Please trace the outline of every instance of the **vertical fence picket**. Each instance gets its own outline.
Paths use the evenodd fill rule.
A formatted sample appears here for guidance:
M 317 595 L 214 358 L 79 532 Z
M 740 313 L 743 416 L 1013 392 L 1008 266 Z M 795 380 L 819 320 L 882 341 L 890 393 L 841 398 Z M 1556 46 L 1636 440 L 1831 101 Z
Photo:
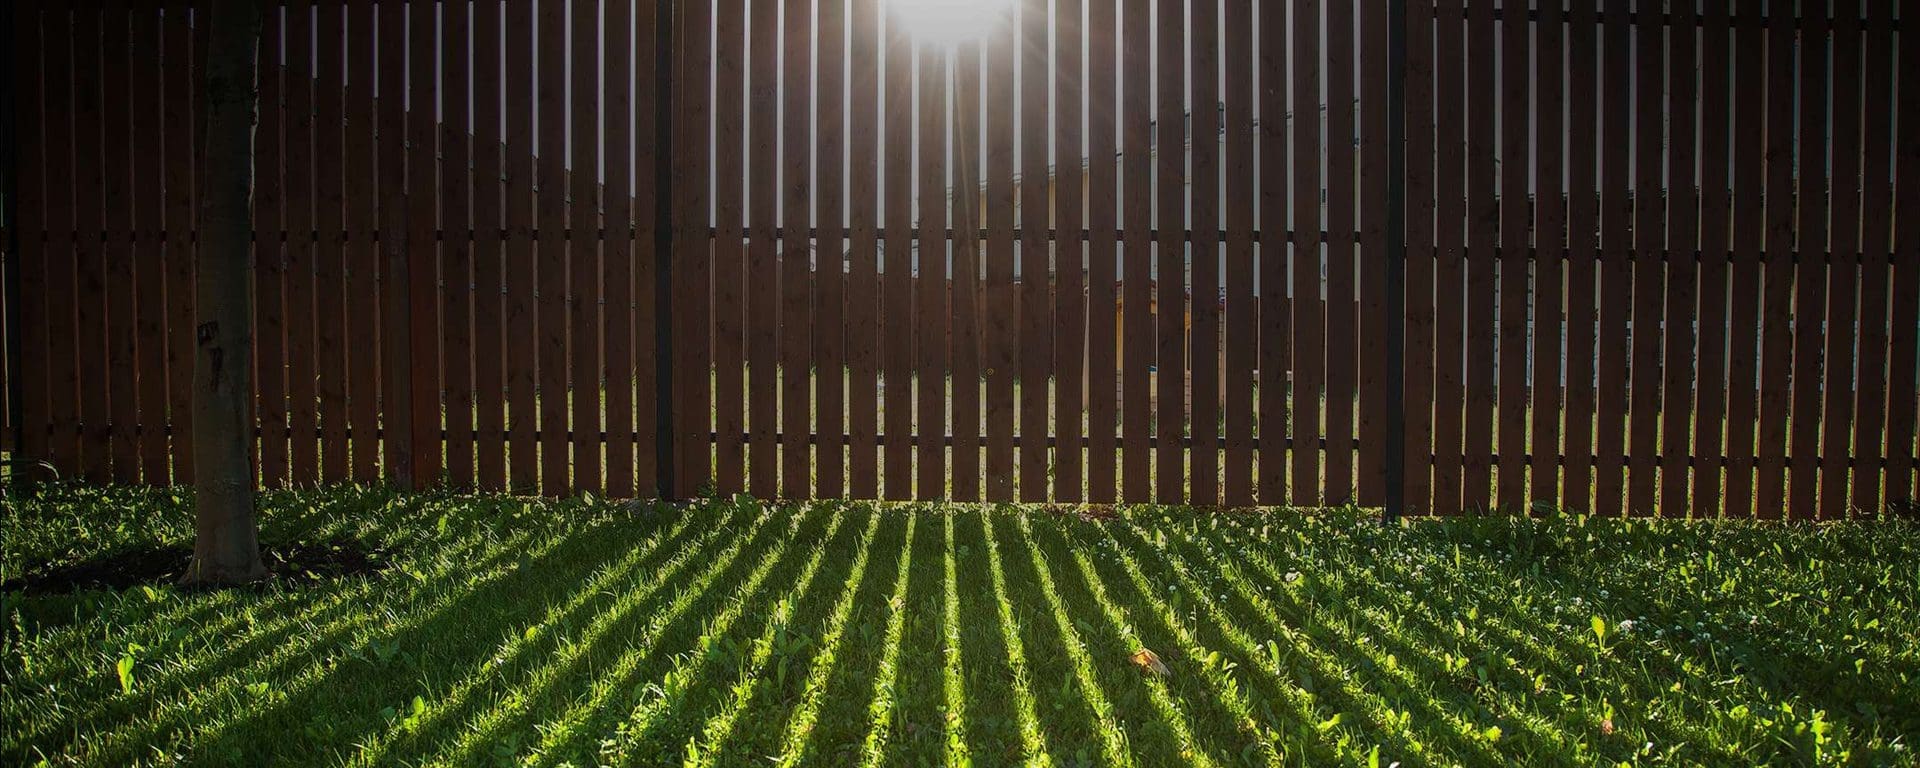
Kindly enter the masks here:
M 384 376 L 382 304 L 379 300 L 381 253 L 375 239 L 379 224 L 377 127 L 379 115 L 375 93 L 376 5 L 369 0 L 348 0 L 346 51 L 346 131 L 344 159 L 349 251 L 347 269 L 349 361 L 350 378 L 348 384 L 352 477 L 356 482 L 371 483 L 380 477 L 380 397 Z
M 1740 518 L 1753 516 L 1755 448 L 1755 428 L 1759 415 L 1759 349 L 1756 343 L 1756 328 L 1761 324 L 1762 254 L 1767 226 L 1764 194 L 1768 169 L 1761 154 L 1767 126 L 1766 28 L 1756 24 L 1744 24 L 1735 29 L 1731 115 L 1757 117 L 1763 125 L 1735 131 L 1731 151 L 1733 201 L 1731 207 L 1733 253 L 1729 296 L 1737 298 L 1729 303 L 1729 342 L 1724 517 Z
M 758 498 L 773 497 L 778 470 L 775 438 L 778 398 L 776 362 L 779 285 L 777 278 L 777 229 L 778 75 L 778 15 L 756 5 L 749 14 L 750 87 L 748 101 L 749 139 L 747 177 L 749 186 L 748 287 L 749 427 L 749 491 Z
M 603 297 L 602 310 L 603 357 L 598 375 L 604 386 L 605 432 L 605 490 L 610 497 L 623 498 L 635 496 L 635 384 L 637 364 L 633 348 L 636 305 L 633 295 L 635 243 L 632 148 L 634 117 L 634 90 L 632 58 L 637 50 L 633 36 L 633 0 L 607 0 L 603 7 L 602 136 L 602 282 Z M 644 478 L 653 479 L 652 465 Z M 650 316 L 653 303 L 645 302 Z M 651 206 L 641 211 L 651 214 Z
M 1228 0 L 1224 16 L 1225 47 L 1219 60 L 1226 67 L 1224 100 L 1225 142 L 1223 161 L 1226 227 L 1224 290 L 1225 301 L 1224 392 L 1222 411 L 1226 447 L 1223 471 L 1223 503 L 1230 507 L 1244 507 L 1253 503 L 1254 368 L 1258 342 L 1258 321 L 1254 275 L 1254 156 L 1253 7 L 1251 0 Z
M 1325 151 L 1328 171 L 1325 178 L 1326 262 L 1325 328 L 1327 348 L 1324 376 L 1326 420 L 1323 432 L 1326 445 L 1323 500 L 1330 504 L 1357 501 L 1354 485 L 1354 421 L 1359 355 L 1356 343 L 1357 313 L 1356 292 L 1355 157 L 1355 4 L 1349 0 L 1329 0 L 1325 3 L 1326 35 Z M 1417 29 L 1431 29 L 1431 6 L 1423 3 L 1409 13 Z M 1419 41 L 1429 60 L 1421 77 L 1430 78 L 1431 36 Z M 1430 151 L 1409 150 L 1408 156 L 1430 157 Z M 1426 466 L 1423 462 L 1412 465 L 1423 478 Z M 1425 438 L 1416 452 L 1425 455 Z M 1430 84 L 1424 98 L 1431 98 Z M 1203 297 L 1196 289 L 1196 302 Z M 1209 306 L 1214 296 L 1207 294 Z
M 1700 270 L 1706 259 L 1723 257 L 1699 252 L 1699 193 L 1696 185 L 1697 47 L 1698 14 L 1692 4 L 1674 8 L 1669 30 L 1669 67 L 1665 79 L 1670 93 L 1665 181 L 1667 208 L 1667 279 L 1665 299 L 1663 382 L 1661 396 L 1658 504 L 1652 511 L 1663 517 L 1684 517 L 1688 501 L 1694 383 L 1698 376 L 1695 367 Z
M 980 294 L 981 241 L 980 148 L 981 87 L 979 42 L 970 41 L 961 45 L 954 59 L 952 229 L 956 238 L 953 243 L 951 347 L 952 407 L 952 498 L 957 501 L 978 501 L 981 496 L 981 402 L 980 333 L 981 329 Z
M 915 315 L 917 380 L 916 453 L 917 499 L 947 498 L 946 448 L 943 439 L 946 434 L 948 317 L 947 295 L 949 255 L 946 165 L 949 147 L 946 85 L 948 74 L 948 58 L 939 46 L 917 46 L 918 70 L 917 120 L 918 174 Z
M 1467 359 L 1463 468 L 1463 506 L 1472 509 L 1490 509 L 1494 503 L 1491 484 L 1496 424 L 1496 323 L 1499 228 L 1492 223 L 1501 219 L 1496 170 L 1498 88 L 1493 55 L 1499 40 L 1490 2 L 1473 2 L 1468 5 L 1467 35 L 1466 92 L 1467 276 Z
M 17 81 L 15 94 L 17 114 L 16 150 L 23 159 L 16 188 L 19 195 L 13 226 L 21 246 L 16 274 L 21 283 L 15 338 L 20 345 L 19 370 L 8 372 L 18 389 L 20 422 L 12 425 L 21 437 L 8 446 L 24 458 L 49 457 L 49 377 L 54 350 L 48 345 L 52 306 L 47 290 L 53 253 L 57 253 L 49 220 L 50 192 L 59 185 L 50 182 L 56 166 L 47 150 L 59 126 L 50 123 L 45 91 L 61 87 L 56 62 L 44 56 L 50 42 L 44 37 L 57 29 L 50 19 L 59 13 L 40 3 L 22 3 L 15 8 L 10 40 Z M 170 54 L 167 63 L 170 76 L 177 61 Z M 177 237 L 169 242 L 169 251 L 178 253 Z M 169 214 L 176 212 L 169 197 Z M 170 215 L 169 230 L 176 230 Z M 179 164 L 169 163 L 169 172 Z
M 1219 504 L 1218 481 L 1221 355 L 1220 348 L 1220 263 L 1222 223 L 1220 215 L 1220 109 L 1208 107 L 1219 104 L 1220 73 L 1218 6 L 1202 1 L 1192 9 L 1190 38 L 1191 70 L 1191 103 L 1199 106 L 1192 110 L 1190 135 L 1191 157 L 1191 220 L 1188 225 L 1193 234 L 1187 260 L 1191 270 L 1191 335 L 1190 355 L 1191 441 L 1190 504 L 1204 507 Z M 1061 297 L 1071 293 L 1063 285 Z M 1063 282 L 1068 269 L 1061 270 Z
M 745 391 L 747 374 L 745 352 L 747 308 L 744 300 L 748 273 L 744 266 L 743 225 L 745 190 L 743 182 L 747 115 L 742 107 L 748 51 L 746 43 L 746 0 L 727 0 L 716 7 L 716 111 L 714 284 L 715 442 L 716 490 L 731 495 L 745 489 Z M 652 327 L 645 318 L 642 327 Z
M 1891 269 L 1892 179 L 1888 169 L 1893 166 L 1891 134 L 1894 71 L 1891 50 L 1893 42 L 1891 10 L 1893 3 L 1886 0 L 1869 0 L 1867 6 L 1868 28 L 1864 40 L 1863 91 L 1863 174 L 1858 385 L 1851 450 L 1856 462 L 1851 477 L 1850 501 L 1852 513 L 1868 517 L 1881 512 L 1883 463 L 1887 453 L 1882 443 L 1886 404 L 1888 325 Z
M 1565 320 L 1563 275 L 1567 257 L 1567 199 L 1562 190 L 1564 147 L 1564 91 L 1565 37 L 1562 0 L 1547 0 L 1541 7 L 1540 22 L 1536 27 L 1535 70 L 1536 169 L 1534 219 L 1535 260 L 1530 418 L 1529 494 L 1523 499 L 1529 512 L 1537 502 L 1557 510 L 1560 501 L 1559 464 L 1563 383 L 1561 376 L 1563 325 Z
M 602 63 L 598 37 L 599 4 L 596 0 L 572 0 L 571 27 L 567 40 L 571 61 L 568 179 L 567 298 L 572 450 L 572 489 L 576 492 L 599 493 L 603 491 L 601 437 L 602 394 L 600 245 L 603 228 L 600 189 L 600 71 Z
M 518 107 L 505 110 L 504 165 L 504 206 L 508 232 L 504 260 L 506 292 L 503 316 L 507 330 L 505 362 L 507 367 L 509 488 L 530 493 L 538 488 L 539 472 L 538 372 L 539 318 L 535 301 L 538 249 L 536 230 L 536 169 L 534 81 L 534 5 L 529 2 L 506 2 L 505 7 L 505 103 Z
M 314 12 L 312 0 L 296 0 L 285 7 L 286 62 L 284 66 L 286 113 L 284 142 L 285 206 L 285 306 L 288 425 L 290 437 L 289 481 L 296 486 L 311 486 L 319 481 L 318 404 L 316 288 L 315 280 L 318 252 L 315 214 L 314 83 Z
M 884 371 L 882 396 L 883 430 L 882 436 L 884 499 L 901 500 L 912 498 L 912 370 L 913 332 L 911 259 L 913 254 L 912 213 L 913 114 L 912 41 L 895 17 L 887 17 L 883 38 L 885 47 L 883 124 L 885 152 L 881 195 L 884 233 L 880 268 L 883 282 L 880 327 Z
M 845 390 L 846 346 L 844 333 L 846 268 L 844 227 L 845 155 L 844 105 L 846 0 L 819 0 L 817 14 L 816 135 L 815 200 L 816 242 L 814 342 L 816 449 L 816 494 L 823 499 L 845 495 Z
M 166 273 L 166 229 L 164 219 L 164 135 L 161 127 L 162 105 L 161 11 L 145 4 L 130 9 L 131 105 L 134 240 L 137 283 L 135 288 L 138 388 L 137 427 L 141 482 L 159 487 L 169 483 L 167 445 L 168 395 Z
M 550 496 L 564 495 L 570 488 L 569 462 L 567 281 L 568 253 L 566 65 L 566 6 L 563 0 L 542 0 L 537 9 L 536 50 L 537 171 L 535 176 L 537 217 L 535 270 L 537 274 L 538 379 L 540 474 L 541 492 Z
M 1088 501 L 1107 504 L 1116 500 L 1116 394 L 1118 336 L 1116 294 L 1116 205 L 1117 201 L 1115 135 L 1117 64 L 1116 2 L 1089 2 L 1087 13 L 1087 195 L 1087 404 L 1085 469 Z
M 347 407 L 348 401 L 349 351 L 346 304 L 347 254 L 352 245 L 347 233 L 344 163 L 345 124 L 344 36 L 346 32 L 346 6 L 343 0 L 324 0 L 316 3 L 315 77 L 313 86 L 316 256 L 315 296 L 317 404 L 320 435 L 319 480 L 330 484 L 349 480 Z
M 495 492 L 506 488 L 506 353 L 504 312 L 506 232 L 501 182 L 505 171 L 502 148 L 503 94 L 503 4 L 485 0 L 474 5 L 472 20 L 472 124 L 472 219 L 475 232 L 473 250 L 473 350 L 476 438 L 476 487 Z
M 1893 261 L 1894 269 L 1888 392 L 1889 404 L 1886 432 L 1887 460 L 1884 496 L 1889 505 L 1900 505 L 1909 514 L 1916 509 L 1915 483 L 1916 421 L 1916 357 L 1920 357 L 1920 195 L 1901 195 L 1894 219 L 1899 227 L 1894 240 L 1898 248 Z M 1897 189 L 1920 189 L 1920 142 L 1906 141 L 1900 144 L 1896 160 L 1898 171 Z M 1897 121 L 1899 126 L 1920 126 L 1920 84 L 1904 78 L 1899 84 Z M 1920 47 L 1903 38 L 1899 51 L 1898 72 L 1920 71 Z
M 1053 188 L 1054 194 L 1056 286 L 1054 292 L 1053 368 L 1054 374 L 1054 429 L 1056 441 L 1053 457 L 1053 496 L 1059 502 L 1077 502 L 1083 498 L 1083 484 L 1087 342 L 1086 240 L 1081 236 L 1086 226 L 1083 137 L 1082 0 L 1062 0 L 1055 6 L 1052 97 L 1055 153 Z M 1206 12 L 1214 6 L 1202 3 L 1195 13 Z M 971 200 L 971 187 L 955 186 L 967 190 Z
M 1289 53 L 1293 56 L 1289 126 L 1292 139 L 1291 239 L 1286 250 L 1291 260 L 1292 361 L 1290 438 L 1291 442 L 1291 501 L 1297 506 L 1314 506 L 1322 503 L 1320 469 L 1325 349 L 1322 290 L 1321 151 L 1320 145 L 1322 106 L 1320 87 L 1321 49 L 1321 8 L 1318 0 L 1305 0 L 1291 4 Z
M 178 0 L 164 6 L 162 81 L 165 170 L 166 289 L 168 298 L 166 355 L 169 393 L 167 410 L 173 483 L 184 484 L 192 481 L 191 389 L 194 341 L 194 151 L 196 72 L 194 64 L 192 28 L 188 20 L 191 10 L 188 3 Z M 29 297 L 23 309 L 31 310 L 37 297 Z M 33 391 L 26 392 L 32 402 Z
M 1814 512 L 1820 520 L 1846 518 L 1854 397 L 1859 385 L 1853 369 L 1857 362 L 1853 349 L 1861 328 L 1857 279 L 1860 270 L 1861 112 L 1861 40 L 1859 0 L 1836 0 L 1833 23 L 1831 145 L 1830 173 L 1831 240 L 1827 288 L 1827 313 L 1823 319 L 1824 402 L 1820 423 L 1819 487 Z
M 1528 430 L 1527 361 L 1528 351 L 1529 256 L 1531 221 L 1530 198 L 1537 201 L 1544 186 L 1531 184 L 1529 151 L 1532 73 L 1529 68 L 1530 19 L 1507 5 L 1501 17 L 1499 43 L 1499 143 L 1498 158 L 1499 220 L 1498 319 L 1496 328 L 1498 357 L 1496 429 L 1498 458 L 1496 470 L 1497 486 L 1491 507 L 1510 514 L 1525 514 L 1525 441 Z M 1490 227 L 1491 220 L 1475 220 Z
M 883 44 L 879 0 L 851 0 L 851 108 L 849 112 L 848 247 L 848 324 L 847 339 L 849 378 L 849 457 L 848 476 L 850 496 L 875 498 L 879 490 L 876 444 L 879 425 L 878 394 L 880 285 L 877 271 L 879 214 L 878 201 L 880 78 L 879 60 Z
M 1632 297 L 1631 196 L 1630 139 L 1633 115 L 1631 99 L 1632 51 L 1629 3 L 1624 0 L 1607 0 L 1602 49 L 1602 83 L 1600 155 L 1601 222 L 1600 289 L 1598 316 L 1596 460 L 1593 513 L 1618 516 L 1623 506 L 1628 396 L 1627 329 Z
M 1407 157 L 1405 186 L 1406 204 L 1406 357 L 1398 363 L 1406 367 L 1404 390 L 1406 420 L 1403 450 L 1406 470 L 1404 496 L 1409 514 L 1432 512 L 1430 475 L 1434 424 L 1436 379 L 1435 216 L 1436 165 L 1435 142 L 1435 46 L 1430 28 L 1457 30 L 1458 16 L 1435 18 L 1432 0 L 1421 0 L 1409 4 L 1404 105 Z M 1337 219 L 1330 218 L 1329 235 L 1341 228 Z M 1442 294 L 1442 300 L 1450 302 L 1453 297 Z M 1332 170 L 1328 181 L 1341 173 Z M 1342 303 L 1336 298 L 1329 307 Z
M 1765 154 L 1744 154 L 1748 163 L 1766 162 L 1765 213 L 1766 228 L 1763 308 L 1760 331 L 1762 359 L 1759 375 L 1760 398 L 1758 440 L 1758 471 L 1755 500 L 1758 518 L 1776 519 L 1784 516 L 1786 459 L 1790 403 L 1792 335 L 1794 190 L 1794 96 L 1795 52 L 1794 7 L 1791 1 L 1776 0 L 1768 4 L 1765 122 Z
M 1560 505 L 1564 509 L 1586 512 L 1594 509 L 1592 492 L 1593 434 L 1595 409 L 1596 263 L 1600 255 L 1598 231 L 1601 198 L 1595 168 L 1599 61 L 1595 43 L 1599 31 L 1595 13 L 1597 0 L 1572 0 L 1569 25 L 1567 94 L 1571 97 L 1567 111 L 1568 256 L 1566 283 L 1566 376 L 1563 479 Z
M 285 104 L 282 14 L 275 12 L 265 14 L 259 58 L 262 64 L 258 70 L 260 111 L 255 134 L 254 243 L 255 283 L 254 333 L 256 413 L 260 437 L 258 447 L 258 483 L 263 487 L 279 487 L 287 482 L 290 448 L 285 350 L 286 333 L 285 308 L 286 236 L 283 212 L 286 189 L 283 176 Z M 396 147 L 393 158 L 403 158 Z M 383 196 L 395 193 L 383 188 Z
M 996 25 L 987 42 L 986 130 L 985 157 L 986 287 L 983 295 L 986 321 L 982 331 L 982 363 L 986 369 L 986 500 L 991 501 L 1012 501 L 1014 492 L 1014 424 L 1015 306 L 1013 298 L 1014 258 L 1013 228 L 1014 222 L 1014 56 L 1012 20 L 1009 15 L 1004 26 Z
M 1120 357 L 1123 379 L 1121 400 L 1122 476 L 1122 502 L 1149 502 L 1152 447 L 1148 439 L 1152 412 L 1151 372 L 1154 350 L 1151 279 L 1152 198 L 1150 148 L 1152 110 L 1150 57 L 1139 54 L 1151 46 L 1150 4 L 1145 0 L 1126 0 L 1122 5 L 1120 42 L 1127 54 L 1122 56 L 1120 115 L 1122 140 L 1121 161 L 1122 219 L 1124 223 L 1124 266 L 1122 285 L 1120 333 L 1124 349 Z
M 1464 294 L 1466 262 L 1465 241 L 1465 113 L 1459 109 L 1436 109 L 1434 156 L 1436 169 L 1436 227 L 1434 347 L 1435 366 L 1433 399 L 1432 512 L 1442 515 L 1458 514 L 1463 508 L 1463 453 L 1465 401 L 1463 350 L 1467 305 Z M 1439 0 L 1434 65 L 1437 81 L 1437 105 L 1460 105 L 1466 97 L 1466 53 L 1464 34 L 1465 9 L 1460 0 Z M 1416 472 L 1430 461 L 1424 456 L 1413 456 L 1408 472 Z M 1409 349 L 1419 349 L 1409 338 Z
M 1726 321 L 1729 299 L 1730 245 L 1729 140 L 1731 83 L 1729 79 L 1730 38 L 1729 1 L 1708 0 L 1703 4 L 1698 93 L 1702 99 L 1700 114 L 1700 252 L 1696 401 L 1692 410 L 1693 472 L 1689 508 L 1694 518 L 1718 518 L 1723 497 L 1724 417 L 1728 400 L 1727 353 L 1730 338 Z
M 110 381 L 124 386 L 101 385 L 108 407 L 103 431 L 113 483 L 132 483 L 138 480 L 137 394 L 139 374 L 135 362 L 135 238 L 131 191 L 135 182 L 132 175 L 130 85 L 133 70 L 129 59 L 130 13 L 124 2 L 107 2 L 100 5 L 102 74 L 101 173 L 101 263 L 103 279 L 100 328 L 104 366 Z M 99 366 L 88 379 L 98 379 Z
M 1256 87 L 1258 91 L 1258 219 L 1257 282 L 1259 335 L 1258 378 L 1255 391 L 1258 449 L 1256 464 L 1257 503 L 1264 505 L 1286 504 L 1289 355 L 1286 254 L 1287 250 L 1287 136 L 1286 127 L 1287 17 L 1272 3 L 1257 8 Z
M 1188 218 L 1185 204 L 1186 116 L 1184 60 L 1185 10 L 1181 3 L 1164 0 L 1155 4 L 1158 15 L 1155 25 L 1156 58 L 1155 123 L 1152 132 L 1155 143 L 1154 201 L 1157 209 L 1156 268 L 1152 270 L 1157 290 L 1158 343 L 1155 369 L 1158 407 L 1153 414 L 1155 437 L 1155 501 L 1166 504 L 1179 504 L 1186 498 L 1185 451 L 1181 443 L 1186 434 L 1187 366 L 1185 337 L 1187 330 L 1186 273 L 1192 251 L 1187 247 Z M 1318 44 L 1306 48 L 1318 56 Z
M 782 54 L 784 70 L 781 87 L 781 226 L 779 279 L 781 283 L 779 343 L 782 380 L 780 410 L 781 496 L 788 498 L 806 498 L 810 493 L 811 466 L 808 443 L 810 399 L 811 318 L 810 307 L 812 272 L 809 234 L 812 193 L 810 173 L 813 21 L 811 0 L 784 0 Z
M 43 19 L 45 44 L 44 133 L 47 139 L 43 163 L 46 194 L 47 239 L 44 260 L 48 277 L 46 283 L 47 333 L 50 356 L 48 400 L 49 458 L 61 477 L 74 477 L 80 470 L 79 415 L 79 370 L 75 356 L 79 347 L 74 307 L 77 299 L 73 260 L 79 253 L 77 231 L 74 111 L 74 15 L 65 7 L 49 7 Z
M 673 495 L 686 499 L 711 484 L 711 341 L 710 337 L 711 225 L 709 178 L 711 122 L 711 5 L 690 4 L 675 22 L 679 27 L 674 49 L 679 63 L 671 96 L 671 111 L 677 117 L 671 143 L 676 159 L 671 186 L 678 233 L 673 238 L 671 286 L 673 316 L 687 318 L 685 325 L 672 325 L 674 373 L 673 427 Z
M 1030 503 L 1047 499 L 1048 374 L 1051 361 L 1051 311 L 1048 257 L 1049 208 L 1048 117 L 1048 20 L 1046 3 L 1020 3 L 1016 49 L 1022 53 L 1019 65 L 1019 181 L 1016 195 L 1020 212 L 1019 265 L 1016 277 L 1019 287 L 1019 413 L 1018 417 L 1019 498 Z
M 472 216 L 478 178 L 473 173 L 473 155 L 480 150 L 471 139 L 478 131 L 469 123 L 470 87 L 474 70 L 470 65 L 475 9 L 469 2 L 444 3 L 440 15 L 439 76 L 441 80 L 441 100 L 439 117 L 442 263 L 439 283 L 445 287 L 442 306 L 444 398 L 446 433 L 444 454 L 448 480 L 452 488 L 465 490 L 475 487 L 475 447 L 476 439 L 474 370 L 477 345 L 474 317 L 480 289 L 476 277 L 480 241 L 486 237 Z

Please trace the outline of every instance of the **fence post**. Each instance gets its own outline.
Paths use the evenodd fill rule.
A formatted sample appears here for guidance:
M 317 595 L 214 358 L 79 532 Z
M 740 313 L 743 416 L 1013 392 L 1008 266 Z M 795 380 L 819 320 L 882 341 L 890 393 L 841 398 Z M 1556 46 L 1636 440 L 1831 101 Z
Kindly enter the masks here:
M 672 300 L 672 260 L 674 225 L 671 189 L 672 149 L 672 91 L 674 58 L 673 45 L 677 22 L 674 0 L 655 0 L 655 64 L 656 92 L 654 136 L 655 142 L 654 194 L 654 246 L 655 274 L 654 297 L 655 331 L 656 479 L 659 497 L 665 500 L 677 500 L 676 477 L 674 407 L 674 344 Z
M 1387 138 L 1389 159 L 1386 210 L 1386 267 L 1385 282 L 1387 325 L 1387 380 L 1386 449 L 1384 454 L 1385 494 L 1384 523 L 1397 521 L 1405 509 L 1405 310 L 1404 277 L 1406 252 L 1405 233 L 1405 177 L 1406 173 L 1405 122 L 1406 15 L 1405 0 L 1388 0 Z
M 14 52 L 9 52 L 0 60 L 0 130 L 0 199 L 4 199 L 4 210 L 0 210 L 0 222 L 4 222 L 7 235 L 3 262 L 0 267 L 4 271 L 5 313 L 4 323 L 5 333 L 0 335 L 0 345 L 4 345 L 9 435 L 6 444 L 16 460 L 24 445 L 20 347 L 24 338 L 21 327 L 19 271 L 21 233 L 18 217 L 18 167 L 19 159 L 16 100 L 18 91 L 14 78 L 27 74 L 14 72 Z M 21 12 L 17 3 L 7 3 L 0 13 L 0 34 L 11 38 Z

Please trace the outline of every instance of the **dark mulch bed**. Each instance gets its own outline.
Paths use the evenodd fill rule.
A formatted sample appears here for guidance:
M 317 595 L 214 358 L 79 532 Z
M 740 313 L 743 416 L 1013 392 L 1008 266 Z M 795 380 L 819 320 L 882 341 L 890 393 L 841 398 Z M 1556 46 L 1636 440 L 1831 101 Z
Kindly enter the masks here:
M 146 584 L 172 583 L 185 571 L 191 560 L 191 545 L 146 546 L 106 553 L 76 562 L 29 565 L 29 574 L 0 584 L 0 591 L 37 595 L 68 593 L 86 589 L 118 590 Z M 351 576 L 374 574 L 386 568 L 388 552 L 345 537 L 319 541 L 263 545 L 262 557 L 272 577 L 266 583 L 301 585 Z

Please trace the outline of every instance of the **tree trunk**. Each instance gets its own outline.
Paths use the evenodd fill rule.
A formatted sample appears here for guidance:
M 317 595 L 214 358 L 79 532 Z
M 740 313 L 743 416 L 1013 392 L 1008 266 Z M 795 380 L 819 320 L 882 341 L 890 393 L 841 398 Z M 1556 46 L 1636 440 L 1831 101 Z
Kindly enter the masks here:
M 253 498 L 252 436 L 249 402 L 251 395 L 251 205 L 253 189 L 254 133 L 258 110 L 257 55 L 262 19 L 258 0 L 216 0 L 211 10 L 210 43 L 202 95 L 207 110 L 204 178 L 199 216 L 199 249 L 196 283 L 197 321 L 192 413 L 196 488 L 196 540 L 192 564 L 180 580 L 186 584 L 222 585 L 257 581 L 267 575 L 259 554 Z

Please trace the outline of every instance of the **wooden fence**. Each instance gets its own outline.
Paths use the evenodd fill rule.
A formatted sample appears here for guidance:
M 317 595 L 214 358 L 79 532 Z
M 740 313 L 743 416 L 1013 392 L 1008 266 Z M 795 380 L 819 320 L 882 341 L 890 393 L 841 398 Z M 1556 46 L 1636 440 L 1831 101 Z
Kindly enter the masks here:
M 1380 505 L 1391 451 L 1403 456 L 1409 513 L 1553 505 L 1617 514 L 1831 518 L 1912 502 L 1915 492 L 1916 336 L 1920 315 L 1920 47 L 1900 42 L 1895 0 L 1673 4 L 1544 0 L 1522 13 L 1479 0 L 1409 0 L 1404 72 L 1405 177 L 1391 178 L 1387 2 L 1015 0 L 978 39 L 935 45 L 883 0 L 286 1 L 263 34 L 256 219 L 258 477 L 266 487 L 349 480 L 623 496 L 745 491 L 763 497 Z M 201 112 L 195 96 L 207 30 L 203 3 L 10 3 L 7 447 L 94 482 L 189 481 L 195 191 Z M 1388 196 L 1405 189 L 1404 315 L 1388 311 Z M 1389 433 L 1386 411 L 1405 403 L 1404 434 Z M 1404 329 L 1405 359 L 1388 359 L 1395 329 Z

